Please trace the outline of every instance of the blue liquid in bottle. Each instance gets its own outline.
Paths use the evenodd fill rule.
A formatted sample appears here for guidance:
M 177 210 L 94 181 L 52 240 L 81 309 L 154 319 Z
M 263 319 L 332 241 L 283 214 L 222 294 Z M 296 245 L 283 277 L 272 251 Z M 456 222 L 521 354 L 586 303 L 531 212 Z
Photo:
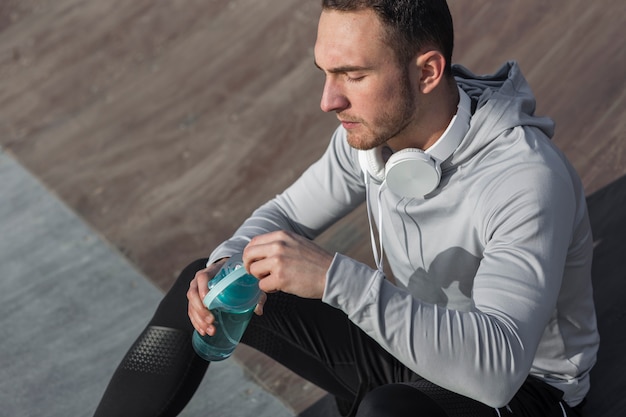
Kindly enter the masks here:
M 240 255 L 233 257 L 227 261 L 216 275 L 209 283 L 209 295 L 205 298 L 204 303 L 211 311 L 215 318 L 215 334 L 202 336 L 197 331 L 193 332 L 192 343 L 194 349 L 199 356 L 208 361 L 219 361 L 228 358 L 233 352 L 240 340 L 251 318 L 260 294 L 258 286 L 258 280 L 253 276 L 246 273 Z M 218 285 L 223 280 L 222 284 Z

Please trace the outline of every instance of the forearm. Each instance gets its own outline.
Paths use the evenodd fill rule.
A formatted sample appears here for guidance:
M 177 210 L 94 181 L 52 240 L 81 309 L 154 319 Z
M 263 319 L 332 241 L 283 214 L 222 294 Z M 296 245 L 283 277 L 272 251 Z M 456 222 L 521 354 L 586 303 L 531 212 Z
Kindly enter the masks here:
M 313 239 L 332 224 L 349 213 L 365 200 L 365 190 L 354 151 L 348 146 L 341 135 L 335 134 L 325 154 L 302 174 L 296 181 L 281 194 L 259 208 L 248 218 L 229 240 L 220 245 L 210 256 L 210 262 L 237 252 L 241 252 L 252 238 L 259 235 L 280 230 L 290 231 L 309 239 Z
M 534 352 L 532 347 L 523 345 L 517 329 L 494 317 L 478 311 L 463 312 L 442 308 L 432 304 L 422 302 L 403 290 L 386 281 L 381 273 L 338 254 L 329 271 L 323 301 L 346 312 L 352 321 L 412 370 L 436 384 L 494 407 L 505 405 L 528 375 Z
M 253 237 L 279 230 L 286 230 L 293 231 L 297 233 L 303 233 L 303 230 L 298 230 L 285 214 L 275 199 L 273 199 L 260 207 L 238 228 L 231 238 L 225 241 L 214 250 L 209 258 L 209 264 L 221 258 L 230 256 L 236 253 L 241 253 L 245 247 Z

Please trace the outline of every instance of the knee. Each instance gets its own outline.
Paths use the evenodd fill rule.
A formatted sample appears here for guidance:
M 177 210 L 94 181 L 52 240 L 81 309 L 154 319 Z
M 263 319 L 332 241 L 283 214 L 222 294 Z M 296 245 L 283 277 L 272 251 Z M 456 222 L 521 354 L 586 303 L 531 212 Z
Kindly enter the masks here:
M 406 387 L 400 384 L 391 384 L 378 387 L 367 393 L 362 400 L 358 408 L 357 417 L 380 417 L 384 416 L 397 417 L 403 416 L 403 414 L 397 414 L 397 412 L 403 412 L 402 407 L 399 407 L 398 398 Z M 406 415 L 406 410 L 403 411 Z
M 186 295 L 191 282 L 195 277 L 196 273 L 206 267 L 207 259 L 197 259 L 186 266 L 180 273 L 167 292 L 166 298 L 182 299 L 186 300 Z
M 413 417 L 417 416 L 424 417 L 446 417 L 445 413 L 430 397 L 418 390 L 410 386 L 403 384 L 388 384 L 376 388 L 366 394 L 359 405 L 356 417 Z
M 185 267 L 161 301 L 150 323 L 151 325 L 169 327 L 191 331 L 193 328 L 187 314 L 188 310 L 187 293 L 190 283 L 193 279 L 197 271 L 205 268 L 207 259 L 198 259 Z
M 201 270 L 206 268 L 206 264 L 209 259 L 203 258 L 196 260 L 192 262 L 184 268 L 178 277 L 175 285 L 179 285 L 179 282 L 184 285 L 188 286 L 195 276 L 196 273 Z

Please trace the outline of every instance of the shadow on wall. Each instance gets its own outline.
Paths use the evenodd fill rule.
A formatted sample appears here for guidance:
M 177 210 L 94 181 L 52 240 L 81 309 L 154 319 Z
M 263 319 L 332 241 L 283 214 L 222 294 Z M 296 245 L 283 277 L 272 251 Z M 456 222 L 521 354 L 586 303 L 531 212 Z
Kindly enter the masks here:
M 626 416 L 626 410 L 626 346 L 626 328 L 624 324 L 626 320 L 626 176 L 624 176 L 587 198 L 595 245 L 594 254 L 594 262 L 592 272 L 596 307 L 601 340 L 598 361 L 591 374 L 592 386 L 583 415 L 591 417 Z

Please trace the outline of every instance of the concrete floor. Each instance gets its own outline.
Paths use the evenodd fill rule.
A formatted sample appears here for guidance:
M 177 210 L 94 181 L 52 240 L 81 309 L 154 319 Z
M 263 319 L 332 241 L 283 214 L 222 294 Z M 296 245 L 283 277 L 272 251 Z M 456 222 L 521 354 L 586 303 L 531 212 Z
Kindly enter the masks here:
M 113 247 L 104 240 L 17 162 L 0 149 L 0 284 L 0 391 L 1 417 L 48 417 L 91 416 L 115 368 L 145 325 L 162 296 L 161 291 L 150 282 Z M 214 362 L 197 393 L 182 415 L 189 416 L 222 415 L 281 417 L 295 416 L 294 412 L 248 377 L 235 361 Z

